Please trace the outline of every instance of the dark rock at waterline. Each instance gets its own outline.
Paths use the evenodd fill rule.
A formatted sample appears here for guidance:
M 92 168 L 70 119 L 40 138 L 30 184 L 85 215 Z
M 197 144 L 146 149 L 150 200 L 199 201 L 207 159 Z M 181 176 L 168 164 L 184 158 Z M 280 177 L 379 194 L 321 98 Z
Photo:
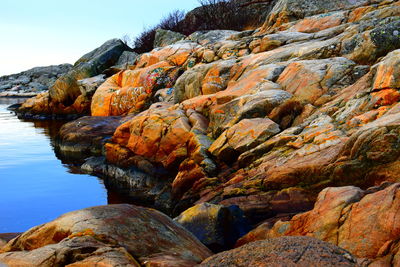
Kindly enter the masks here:
M 14 104 L 7 107 L 8 110 L 15 111 L 23 104 L 17 103 L 19 104 Z
M 118 126 L 130 118 L 128 117 L 115 116 L 111 117 L 90 117 L 86 116 L 70 122 L 63 125 L 56 140 L 56 147 L 58 152 L 62 154 L 75 154 L 88 156 L 95 155 L 101 155 L 103 145 L 106 140 L 112 136 Z
M 164 214 L 155 210 L 123 204 L 119 205 L 99 206 L 68 213 L 51 222 L 33 228 L 14 239 L 1 249 L 0 261 L 10 266 L 39 266 L 43 267 L 62 266 L 144 266 L 194 266 L 213 254 L 191 234 Z
M 243 213 L 238 206 L 233 205 L 228 207 L 221 205 L 216 205 L 208 203 L 202 203 L 186 210 L 181 215 L 174 219 L 174 220 L 182 225 L 193 234 L 204 244 L 212 250 L 216 252 L 231 248 L 240 237 L 246 234 L 250 230 L 250 226 Z
M 122 195 L 128 198 L 131 202 L 150 207 L 155 208 L 164 212 L 170 215 L 174 205 L 174 202 L 172 198 L 170 180 L 165 177 L 165 174 L 162 169 L 154 169 L 152 174 L 144 172 L 136 167 L 124 168 L 109 164 L 104 157 L 92 157 L 87 159 L 81 167 L 81 170 L 86 173 L 96 175 L 102 178 L 107 187 L 118 191 Z
M 328 267 L 345 267 L 356 266 L 356 259 L 348 252 L 332 244 L 308 237 L 286 237 L 282 238 L 275 238 L 262 241 L 253 242 L 242 247 L 232 250 L 220 253 L 210 257 L 200 264 L 201 267 L 214 266 L 224 267 L 233 266 L 239 267 L 256 266 L 290 267 L 299 266 Z
M 20 112 L 18 109 L 14 112 L 16 112 L 17 116 L 19 119 L 28 120 L 40 121 L 49 120 L 63 120 L 68 121 L 75 120 L 81 117 L 82 117 L 82 115 L 76 114 L 36 114 Z

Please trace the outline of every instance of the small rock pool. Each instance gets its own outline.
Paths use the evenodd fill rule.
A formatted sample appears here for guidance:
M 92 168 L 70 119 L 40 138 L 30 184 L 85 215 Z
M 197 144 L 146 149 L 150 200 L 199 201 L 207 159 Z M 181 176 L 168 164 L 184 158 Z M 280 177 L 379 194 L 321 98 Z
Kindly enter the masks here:
M 57 157 L 52 144 L 55 136 L 64 122 L 56 121 L 27 121 L 19 120 L 7 107 L 13 104 L 20 103 L 23 99 L 0 98 L 0 233 L 23 232 L 34 226 L 50 221 L 67 212 L 92 206 L 101 205 L 111 202 L 118 202 L 115 193 L 107 191 L 100 178 L 79 173 L 79 168 L 71 164 L 65 164 Z

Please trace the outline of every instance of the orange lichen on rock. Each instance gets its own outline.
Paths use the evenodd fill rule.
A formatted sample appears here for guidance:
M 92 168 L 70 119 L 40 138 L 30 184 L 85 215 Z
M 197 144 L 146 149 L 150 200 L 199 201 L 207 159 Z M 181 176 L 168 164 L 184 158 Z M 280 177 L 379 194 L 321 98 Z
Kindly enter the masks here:
M 137 113 L 148 107 L 153 96 L 158 89 L 172 87 L 178 76 L 179 69 L 165 62 L 161 62 L 142 69 L 123 71 L 114 75 L 99 87 L 93 97 L 91 108 L 93 116 L 102 116 L 125 115 L 131 113 Z
M 375 104 L 375 106 L 387 106 L 392 105 L 396 103 L 400 100 L 400 92 L 396 89 L 387 89 L 371 93 L 372 99 L 372 100 Z
M 262 239 L 282 236 L 295 235 L 311 236 L 337 245 L 349 251 L 359 258 L 365 258 L 373 261 L 390 263 L 394 256 L 394 262 L 392 266 L 396 266 L 400 263 L 398 260 L 399 250 L 398 237 L 400 234 L 400 225 L 396 219 L 396 214 L 400 204 L 400 184 L 395 184 L 390 186 L 384 183 L 381 187 L 372 188 L 366 191 L 351 186 L 338 188 L 328 188 L 324 190 L 319 194 L 318 199 L 313 210 L 309 212 L 295 216 L 290 221 L 284 222 L 280 221 L 271 227 L 262 226 L 250 233 L 239 241 L 240 244 Z
M 319 15 L 307 18 L 304 19 L 298 22 L 292 27 L 289 30 L 307 33 L 312 33 L 320 31 L 340 25 L 345 20 L 345 16 L 344 12 L 335 12 L 335 13 Z

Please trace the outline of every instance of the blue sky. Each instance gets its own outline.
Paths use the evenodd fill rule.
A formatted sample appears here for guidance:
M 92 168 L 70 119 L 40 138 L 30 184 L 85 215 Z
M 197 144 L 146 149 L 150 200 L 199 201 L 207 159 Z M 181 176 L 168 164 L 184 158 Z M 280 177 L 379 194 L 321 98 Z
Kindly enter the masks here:
M 172 10 L 179 9 L 188 11 L 199 5 L 197 0 L 120 0 L 116 1 L 96 0 L 1 0 L 0 19 L 0 76 L 18 72 L 37 66 L 66 63 L 73 63 L 82 55 L 92 50 L 111 38 L 121 38 L 126 34 L 133 36 L 141 32 L 144 26 L 150 26 L 157 23 L 161 18 Z

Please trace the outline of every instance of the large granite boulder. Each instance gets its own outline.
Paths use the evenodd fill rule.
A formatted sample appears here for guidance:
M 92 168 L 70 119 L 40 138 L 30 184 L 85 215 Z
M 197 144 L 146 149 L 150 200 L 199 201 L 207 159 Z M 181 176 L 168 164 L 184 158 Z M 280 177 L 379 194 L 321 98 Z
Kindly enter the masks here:
M 93 266 L 100 263 L 105 266 L 139 266 L 143 265 L 156 266 L 193 266 L 211 255 L 210 251 L 181 226 L 175 223 L 165 215 L 157 211 L 125 204 L 121 205 L 102 206 L 85 209 L 68 213 L 51 222 L 33 228 L 14 239 L 1 249 L 0 262 L 6 264 L 11 267 L 16 266 Z

